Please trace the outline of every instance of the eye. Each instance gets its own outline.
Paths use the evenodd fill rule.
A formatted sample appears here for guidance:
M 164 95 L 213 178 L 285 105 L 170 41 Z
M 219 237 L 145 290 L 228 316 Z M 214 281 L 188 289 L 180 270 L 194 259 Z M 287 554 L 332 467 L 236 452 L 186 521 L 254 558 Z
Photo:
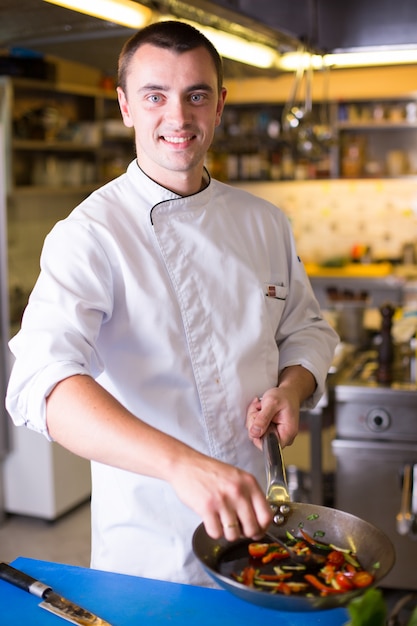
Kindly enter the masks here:
M 191 98 L 190 98 L 193 103 L 199 103 L 203 101 L 205 97 L 204 94 L 200 93 L 195 93 L 191 95 Z
M 156 94 L 150 94 L 147 99 L 152 103 L 157 103 L 161 101 L 161 96 L 160 96 Z

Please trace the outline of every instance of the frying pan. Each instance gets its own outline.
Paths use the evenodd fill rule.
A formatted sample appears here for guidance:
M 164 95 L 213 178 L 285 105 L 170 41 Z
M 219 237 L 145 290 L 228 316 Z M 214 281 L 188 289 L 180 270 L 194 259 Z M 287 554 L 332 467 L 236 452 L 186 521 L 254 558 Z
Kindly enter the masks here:
M 277 434 L 271 428 L 264 437 L 263 448 L 267 478 L 267 497 L 275 514 L 274 521 L 267 530 L 267 534 L 285 540 L 286 530 L 297 536 L 301 526 L 311 537 L 318 531 L 324 532 L 322 542 L 352 550 L 357 556 L 362 566 L 374 575 L 374 586 L 379 584 L 392 568 L 395 561 L 394 547 L 388 537 L 379 529 L 368 522 L 346 512 L 320 505 L 292 502 L 289 497 L 281 451 Z M 194 532 L 192 543 L 194 553 L 207 573 L 213 578 L 218 585 L 243 600 L 265 607 L 282 611 L 305 612 L 346 606 L 355 597 L 364 593 L 365 589 L 358 589 L 338 594 L 332 594 L 324 597 L 295 594 L 287 596 L 279 593 L 274 594 L 243 585 L 230 577 L 231 571 L 239 571 L 239 559 L 247 562 L 247 546 L 253 540 L 245 538 L 229 543 L 225 538 L 213 539 L 206 533 L 203 523 Z

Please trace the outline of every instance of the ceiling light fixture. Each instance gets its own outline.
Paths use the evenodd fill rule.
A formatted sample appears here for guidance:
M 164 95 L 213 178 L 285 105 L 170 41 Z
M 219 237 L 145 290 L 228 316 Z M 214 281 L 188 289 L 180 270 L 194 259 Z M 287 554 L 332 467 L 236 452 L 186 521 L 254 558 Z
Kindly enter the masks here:
M 255 41 L 250 41 L 244 38 L 210 26 L 206 26 L 190 20 L 165 15 L 160 18 L 160 21 L 175 20 L 185 22 L 197 29 L 215 46 L 221 56 L 233 60 L 260 68 L 270 68 L 276 66 L 279 58 L 279 56 L 273 48 Z
M 386 49 L 366 50 L 348 51 L 337 53 L 327 54 L 324 58 L 327 65 L 340 68 L 374 66 L 412 64 L 417 63 L 417 48 L 408 48 L 406 49 Z
M 294 71 L 300 66 L 306 68 L 310 65 L 315 69 L 321 69 L 326 67 L 334 69 L 399 65 L 412 64 L 417 64 L 417 48 L 407 48 L 397 49 L 381 48 L 379 49 L 361 49 L 341 51 L 322 55 L 305 53 L 293 52 L 287 53 L 281 56 L 278 65 L 281 70 L 288 71 Z
M 44 0 L 44 1 L 85 14 L 132 28 L 141 28 L 148 24 L 151 20 L 153 13 L 151 9 L 131 0 Z
M 279 58 L 275 49 L 262 43 L 258 43 L 213 27 L 200 24 L 196 22 L 171 16 L 164 15 L 157 18 L 161 21 L 170 19 L 187 22 L 196 28 L 206 36 L 218 50 L 220 55 L 233 60 L 260 68 L 270 68 L 276 66 Z M 141 28 L 150 23 L 151 19 L 156 17 L 149 8 L 130 0 L 44 0 L 44 1 L 102 19 L 120 24 L 129 28 Z

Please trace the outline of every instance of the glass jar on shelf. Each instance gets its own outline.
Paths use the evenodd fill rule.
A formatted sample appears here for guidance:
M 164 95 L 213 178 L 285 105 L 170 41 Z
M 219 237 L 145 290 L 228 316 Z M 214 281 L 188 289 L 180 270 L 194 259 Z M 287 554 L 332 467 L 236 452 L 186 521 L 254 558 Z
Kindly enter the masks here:
M 346 138 L 342 145 L 341 164 L 341 174 L 343 178 L 353 178 L 362 177 L 364 170 L 366 147 L 366 142 L 365 137 L 358 135 L 351 135 Z

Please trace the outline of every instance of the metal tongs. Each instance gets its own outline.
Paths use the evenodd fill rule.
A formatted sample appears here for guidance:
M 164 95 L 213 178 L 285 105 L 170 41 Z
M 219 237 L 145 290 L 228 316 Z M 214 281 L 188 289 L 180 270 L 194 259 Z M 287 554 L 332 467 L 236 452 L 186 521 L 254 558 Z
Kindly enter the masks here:
M 270 426 L 263 438 L 263 451 L 267 481 L 266 498 L 274 514 L 274 523 L 278 526 L 283 526 L 291 509 L 291 500 L 288 487 L 280 440 L 275 426 Z M 309 563 L 312 559 L 311 554 L 302 554 L 296 551 L 290 546 L 274 532 L 268 532 L 264 535 L 272 541 L 280 544 L 285 548 L 293 562 L 305 564 Z
M 263 444 L 262 442 L 267 481 L 266 498 L 274 513 L 274 522 L 278 525 L 282 525 L 285 521 L 290 511 L 290 498 L 281 446 L 278 434 L 275 426 L 270 426 L 263 438 Z

